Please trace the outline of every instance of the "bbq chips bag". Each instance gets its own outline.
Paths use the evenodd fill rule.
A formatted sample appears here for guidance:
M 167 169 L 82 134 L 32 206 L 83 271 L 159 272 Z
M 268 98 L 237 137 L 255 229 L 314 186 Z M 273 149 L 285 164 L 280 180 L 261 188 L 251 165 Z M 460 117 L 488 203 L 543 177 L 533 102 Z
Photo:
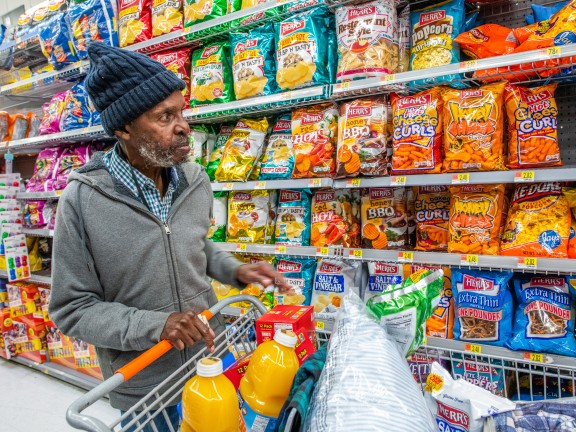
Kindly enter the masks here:
M 210 227 L 208 231 L 207 238 L 215 242 L 226 242 L 227 213 L 228 209 L 228 192 L 221 191 L 219 192 L 213 192 L 214 199 L 213 202 L 212 213 L 210 221 Z
M 218 42 L 196 50 L 192 54 L 192 60 L 190 98 L 190 105 L 193 106 L 202 104 L 219 103 L 234 101 L 233 83 L 230 62 L 230 47 L 228 42 Z
M 223 151 L 226 144 L 231 134 L 234 129 L 234 125 L 221 125 L 219 133 L 216 138 L 216 141 L 207 163 L 206 168 L 207 175 L 209 176 L 210 181 L 214 181 L 215 177 L 215 173 L 220 163 Z
M 186 83 L 186 87 L 182 91 L 185 100 L 185 104 L 188 106 L 190 102 L 190 79 L 191 57 L 191 49 L 189 48 L 180 49 L 171 51 L 166 51 L 152 54 L 150 57 L 160 63 L 169 70 L 173 72 L 177 77 L 181 79 Z
M 283 189 L 279 193 L 279 198 L 277 212 L 275 231 L 276 245 L 308 246 L 310 243 L 310 233 L 311 221 L 310 216 L 311 202 L 311 193 L 308 189 L 290 190 Z
M 152 34 L 154 37 L 169 33 L 174 31 L 183 29 L 182 0 L 153 0 L 152 9 Z
M 265 190 L 259 190 L 257 191 L 236 191 L 230 192 L 228 200 L 228 209 L 227 242 L 235 242 L 264 244 L 266 239 L 266 233 L 269 217 L 269 191 Z
M 118 5 L 119 11 L 118 28 L 120 47 L 124 47 L 129 45 L 146 41 L 152 37 L 152 27 L 151 14 L 152 0 L 119 0 Z
M 276 267 L 277 271 L 283 275 L 287 283 L 293 290 L 288 293 L 282 293 L 276 288 L 274 294 L 274 305 L 310 305 L 311 301 L 314 279 L 314 275 L 317 264 L 315 259 L 296 257 L 287 257 L 278 259 Z
M 312 216 L 311 245 L 319 247 L 338 245 L 349 248 L 359 247 L 360 241 L 359 195 L 357 189 L 321 189 L 314 192 L 312 203 Z
M 264 180 L 283 179 L 291 178 L 294 167 L 294 153 L 291 128 L 291 114 L 284 114 L 275 123 L 270 136 L 268 142 L 260 170 L 260 179 Z
M 362 244 L 364 248 L 383 249 L 402 249 L 407 245 L 408 225 L 406 206 L 406 189 L 403 187 L 386 187 L 384 188 L 370 188 L 362 189 L 362 218 Z

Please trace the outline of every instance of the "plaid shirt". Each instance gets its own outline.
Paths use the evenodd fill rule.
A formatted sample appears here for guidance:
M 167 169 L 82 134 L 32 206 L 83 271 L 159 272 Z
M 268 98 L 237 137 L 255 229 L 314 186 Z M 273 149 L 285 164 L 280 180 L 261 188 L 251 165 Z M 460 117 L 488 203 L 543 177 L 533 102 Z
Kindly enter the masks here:
M 140 187 L 150 209 L 154 215 L 164 222 L 167 220 L 172 203 L 173 192 L 177 189 L 179 180 L 177 172 L 175 168 L 170 168 L 170 181 L 166 193 L 162 199 L 160 193 L 154 182 L 136 169 L 133 170 L 136 179 Z M 136 198 L 140 200 L 138 189 L 131 172 L 130 164 L 119 155 L 117 149 L 118 143 L 115 147 L 104 154 L 104 161 L 110 174 L 128 188 Z

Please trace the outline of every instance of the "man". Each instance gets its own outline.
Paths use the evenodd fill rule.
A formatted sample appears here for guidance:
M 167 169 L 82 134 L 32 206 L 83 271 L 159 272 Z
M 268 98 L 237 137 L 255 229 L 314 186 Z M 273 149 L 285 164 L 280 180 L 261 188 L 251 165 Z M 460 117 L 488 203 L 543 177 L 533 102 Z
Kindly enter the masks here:
M 100 115 L 105 132 L 119 141 L 108 153 L 97 153 L 88 164 L 70 175 L 69 183 L 59 202 L 54 242 L 53 285 L 49 313 L 62 332 L 95 345 L 104 378 L 161 340 L 168 339 L 176 348 L 110 394 L 111 405 L 125 412 L 202 348 L 201 340 L 213 349 L 213 338 L 224 329 L 221 317 L 212 318 L 209 328 L 195 315 L 215 304 L 216 298 L 206 276 L 237 286 L 255 282 L 268 286 L 275 281 L 284 287 L 284 279 L 268 264 L 243 264 L 207 239 L 213 196 L 208 178 L 201 166 L 186 162 L 190 148 L 188 144 L 189 127 L 182 115 L 185 83 L 161 65 L 145 56 L 94 42 L 88 50 L 92 66 L 84 84 Z M 169 409 L 172 422 L 177 425 L 176 409 Z

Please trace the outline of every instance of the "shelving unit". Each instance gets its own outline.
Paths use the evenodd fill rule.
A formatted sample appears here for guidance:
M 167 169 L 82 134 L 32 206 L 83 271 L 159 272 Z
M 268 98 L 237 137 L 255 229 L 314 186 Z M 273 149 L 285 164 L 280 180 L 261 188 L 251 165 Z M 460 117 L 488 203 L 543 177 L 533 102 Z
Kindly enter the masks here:
M 50 238 L 54 236 L 54 230 L 48 229 L 42 229 L 26 228 L 22 228 L 22 233 L 29 236 L 44 237 L 50 237 Z
M 44 271 L 36 273 L 32 273 L 30 278 L 26 280 L 31 282 L 35 282 L 49 285 L 52 283 L 52 279 L 50 273 L 50 271 Z M 5 270 L 0 270 L 0 278 L 8 279 L 8 272 Z

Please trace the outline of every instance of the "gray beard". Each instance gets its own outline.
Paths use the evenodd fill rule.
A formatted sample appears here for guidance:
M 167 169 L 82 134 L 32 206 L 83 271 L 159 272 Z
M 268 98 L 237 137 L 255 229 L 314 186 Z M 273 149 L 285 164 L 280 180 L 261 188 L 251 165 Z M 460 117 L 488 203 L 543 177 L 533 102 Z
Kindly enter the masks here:
M 145 162 L 145 168 L 159 167 L 166 168 L 170 168 L 186 161 L 177 162 L 173 159 L 177 148 L 181 147 L 188 144 L 188 140 L 186 136 L 181 139 L 178 139 L 174 145 L 166 149 L 162 147 L 159 143 L 145 139 L 144 138 L 137 149 L 139 154 Z

